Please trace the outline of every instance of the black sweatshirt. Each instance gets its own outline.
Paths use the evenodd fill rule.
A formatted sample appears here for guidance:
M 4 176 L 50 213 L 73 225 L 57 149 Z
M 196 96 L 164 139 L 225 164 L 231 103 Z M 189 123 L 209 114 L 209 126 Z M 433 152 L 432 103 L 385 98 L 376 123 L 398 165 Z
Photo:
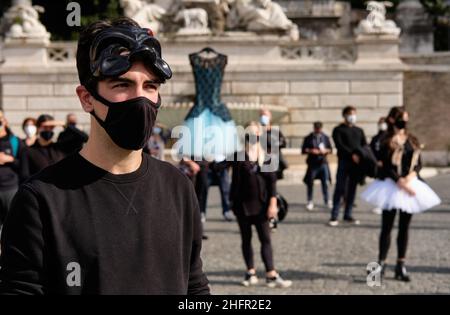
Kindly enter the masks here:
M 159 161 L 145 154 L 139 170 L 125 175 L 114 175 L 93 165 L 77 153 L 47 168 L 23 184 L 14 200 L 3 231 L 0 279 L 0 292 L 4 294 L 203 294 L 209 294 L 208 281 L 202 270 L 201 249 L 201 226 L 198 205 L 192 185 L 188 178 L 168 163 Z
M 26 148 L 24 144 L 21 140 L 17 139 L 18 141 L 18 150 L 13 162 L 0 165 L 0 191 L 10 190 L 17 189 L 19 183 L 26 179 L 28 176 L 28 167 L 27 160 L 25 156 L 25 152 Z M 13 150 L 10 138 L 11 135 L 9 133 L 4 137 L 0 138 L 0 152 L 2 152 L 9 155 L 13 155 Z
M 351 156 L 355 151 L 355 150 L 364 146 L 367 144 L 366 139 L 364 132 L 361 128 L 354 126 L 349 126 L 343 123 L 338 126 L 334 128 L 332 136 L 336 147 L 338 151 L 338 156 L 340 159 L 351 160 Z

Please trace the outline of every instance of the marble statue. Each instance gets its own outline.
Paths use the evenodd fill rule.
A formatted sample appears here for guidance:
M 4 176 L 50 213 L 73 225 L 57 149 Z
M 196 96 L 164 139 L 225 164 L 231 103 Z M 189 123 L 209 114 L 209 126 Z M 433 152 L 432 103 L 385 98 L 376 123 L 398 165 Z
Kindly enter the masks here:
M 260 32 L 271 31 L 284 31 L 293 40 L 299 40 L 299 33 L 297 25 L 287 18 L 285 13 L 280 5 L 269 0 L 235 0 L 228 15 L 227 25 L 229 29 L 239 28 L 243 28 L 248 31 Z
M 43 24 L 39 20 L 39 13 L 43 13 L 45 11 L 43 7 L 37 5 L 33 6 L 30 0 L 14 0 L 11 7 L 4 14 L 0 31 L 5 34 L 5 37 L 13 39 L 20 38 L 49 39 L 50 35 Z
M 394 21 L 386 19 L 386 7 L 391 7 L 394 5 L 388 1 L 377 2 L 379 1 L 367 1 L 367 9 L 369 13 L 366 19 L 361 21 L 355 31 L 356 34 L 388 34 L 392 35 L 399 36 L 401 30 L 397 26 Z
M 161 22 L 163 18 L 166 13 L 165 9 L 157 4 L 151 3 L 145 0 L 120 0 L 120 4 L 124 11 L 125 16 L 133 19 L 142 27 L 151 29 L 156 35 L 161 29 Z
M 183 22 L 183 27 L 187 29 L 191 29 L 193 30 L 198 29 L 202 30 L 203 29 L 208 29 L 208 15 L 205 9 L 197 8 L 193 8 L 191 9 L 183 9 L 177 13 L 174 19 L 175 22 Z

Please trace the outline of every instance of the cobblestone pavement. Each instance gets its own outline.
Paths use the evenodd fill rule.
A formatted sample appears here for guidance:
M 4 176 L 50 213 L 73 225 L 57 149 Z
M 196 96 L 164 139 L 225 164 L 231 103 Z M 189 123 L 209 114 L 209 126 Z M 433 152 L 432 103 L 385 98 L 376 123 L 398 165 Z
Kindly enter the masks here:
M 394 280 L 394 267 L 396 256 L 396 239 L 398 218 L 394 227 L 388 261 L 390 266 L 381 287 L 368 287 L 366 280 L 366 267 L 369 262 L 376 261 L 381 217 L 370 211 L 370 206 L 359 199 L 353 215 L 362 221 L 360 226 L 347 226 L 329 227 L 325 225 L 329 217 L 329 211 L 320 204 L 321 192 L 318 185 L 315 186 L 315 197 L 319 205 L 314 212 L 306 212 L 305 207 L 305 187 L 301 185 L 280 185 L 279 190 L 290 203 L 289 215 L 273 235 L 274 255 L 275 265 L 283 277 L 293 280 L 292 287 L 285 289 L 271 289 L 264 286 L 264 269 L 259 253 L 259 243 L 254 229 L 253 243 L 260 284 L 254 287 L 247 288 L 240 285 L 244 275 L 245 267 L 241 252 L 239 230 L 236 222 L 226 222 L 222 219 L 218 187 L 211 188 L 205 233 L 210 237 L 204 242 L 202 254 L 204 267 L 210 281 L 213 294 L 255 294 L 259 295 L 280 294 L 450 294 L 450 174 L 444 174 L 426 180 L 442 199 L 443 203 L 434 209 L 414 216 L 411 225 L 407 264 L 412 280 L 409 284 Z M 358 192 L 363 191 L 360 186 Z

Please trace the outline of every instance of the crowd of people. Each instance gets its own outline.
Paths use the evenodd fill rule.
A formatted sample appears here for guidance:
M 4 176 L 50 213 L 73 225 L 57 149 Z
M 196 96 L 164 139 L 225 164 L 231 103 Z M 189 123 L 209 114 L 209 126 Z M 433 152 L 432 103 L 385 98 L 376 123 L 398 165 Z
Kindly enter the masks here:
M 353 216 L 353 212 L 358 186 L 366 184 L 366 178 L 376 179 L 361 195 L 363 199 L 374 205 L 373 212 L 382 215 L 378 260 L 381 267 L 381 274 L 385 275 L 386 261 L 394 219 L 398 211 L 400 217 L 398 241 L 398 256 L 395 272 L 396 279 L 407 281 L 411 280 L 404 265 L 408 240 L 408 232 L 412 214 L 424 211 L 440 203 L 440 199 L 420 178 L 421 161 L 420 152 L 421 146 L 418 140 L 407 128 L 409 117 L 404 107 L 393 107 L 386 117 L 380 117 L 378 124 L 378 132 L 368 143 L 364 130 L 357 126 L 357 109 L 353 106 L 346 106 L 342 112 L 343 122 L 333 129 L 332 140 L 323 130 L 323 123 L 319 121 L 313 123 L 313 132 L 305 136 L 301 149 L 302 154 L 306 155 L 307 170 L 303 180 L 307 188 L 306 211 L 315 210 L 313 199 L 314 180 L 321 180 L 324 206 L 330 210 L 329 227 L 339 226 L 339 209 L 344 207 L 343 223 L 349 225 L 359 225 L 360 221 Z M 245 130 L 254 136 L 245 135 L 245 162 L 221 162 L 219 169 L 216 162 L 198 162 L 184 160 L 180 163 L 194 181 L 199 181 L 198 176 L 217 177 L 222 200 L 223 217 L 227 221 L 233 220 L 228 214 L 231 208 L 238 222 L 242 240 L 242 251 L 247 270 L 242 284 L 246 286 L 255 285 L 258 281 L 255 272 L 251 239 L 251 225 L 255 226 L 261 245 L 261 255 L 269 277 L 274 269 L 269 224 L 270 220 L 277 217 L 276 188 L 276 181 L 281 178 L 287 162 L 281 162 L 276 172 L 262 172 L 260 166 L 267 161 L 268 150 L 264 151 L 262 143 L 268 139 L 262 136 L 271 126 L 271 114 L 266 110 L 261 110 L 260 122 L 250 122 Z M 327 156 L 333 153 L 333 142 L 337 150 L 337 170 L 333 197 L 330 199 L 329 185 L 333 181 Z M 201 206 L 203 224 L 206 222 L 206 195 L 200 189 L 197 193 Z M 278 281 L 274 282 L 266 281 L 274 286 L 287 287 L 292 282 L 282 279 L 277 272 Z M 286 141 L 281 133 L 278 139 L 269 139 L 269 144 L 275 142 L 279 147 L 285 147 Z M 232 181 L 229 181 L 228 169 L 232 169 Z
M 0 227 L 2 226 L 8 211 L 12 199 L 18 189 L 20 184 L 30 177 L 47 167 L 61 160 L 72 153 L 77 152 L 88 139 L 88 135 L 77 127 L 77 119 L 75 114 L 68 114 L 66 118 L 66 122 L 57 121 L 51 115 L 43 114 L 36 118 L 30 117 L 25 118 L 22 124 L 22 129 L 26 137 L 21 139 L 14 134 L 9 127 L 7 119 L 4 112 L 0 110 L 0 196 L 1 200 L 0 211 Z M 56 141 L 54 141 L 55 135 L 54 129 L 57 127 L 63 127 L 64 129 L 58 136 Z
M 59 122 L 49 115 L 25 119 L 22 126 L 27 138 L 21 140 L 11 132 L 5 114 L 0 111 L 0 180 L 1 224 L 6 219 L 2 233 L 2 250 L 0 258 L 0 294 L 210 294 L 208 280 L 202 268 L 201 249 L 207 215 L 207 200 L 209 187 L 214 184 L 220 187 L 223 216 L 227 222 L 236 219 L 240 231 L 242 255 L 245 265 L 244 286 L 252 286 L 258 282 L 252 244 L 252 226 L 256 226 L 265 270 L 265 282 L 268 287 L 288 288 L 293 282 L 282 278 L 274 263 L 272 237 L 273 227 L 279 211 L 277 181 L 283 178 L 283 171 L 289 167 L 281 151 L 287 142 L 267 110 L 261 110 L 259 121 L 248 122 L 241 151 L 235 152 L 233 158 L 200 161 L 184 156 L 177 168 L 162 160 L 169 133 L 156 119 L 161 105 L 160 86 L 173 77 L 169 65 L 162 59 L 160 43 L 149 29 L 142 29 L 134 20 L 123 18 L 112 21 L 97 21 L 85 28 L 80 35 L 77 52 L 77 67 L 80 83 L 76 90 L 83 110 L 91 115 L 89 136 L 78 128 L 75 115 L 68 115 L 66 122 Z M 357 126 L 357 109 L 351 105 L 342 110 L 343 122 L 334 128 L 332 138 L 337 150 L 338 165 L 333 197 L 329 196 L 328 185 L 332 178 L 327 158 L 333 152 L 332 141 L 325 133 L 321 122 L 314 122 L 313 132 L 305 137 L 301 150 L 307 157 L 308 170 L 303 180 L 307 186 L 306 210 L 314 211 L 313 193 L 314 179 L 321 179 L 324 204 L 330 209 L 329 227 L 339 226 L 339 208 L 344 207 L 343 224 L 360 225 L 353 213 L 358 184 L 363 184 L 366 177 L 376 178 L 360 196 L 383 213 L 379 243 L 379 263 L 384 273 L 393 224 L 397 212 L 400 216 L 396 278 L 403 281 L 411 281 L 405 267 L 409 227 L 413 214 L 426 210 L 440 203 L 439 197 L 420 178 L 421 161 L 419 140 L 408 130 L 408 114 L 404 107 L 393 107 L 385 118 L 380 119 L 379 132 L 369 145 L 363 130 Z M 64 127 L 56 142 L 54 131 L 56 127 Z M 276 168 L 267 168 L 275 160 Z

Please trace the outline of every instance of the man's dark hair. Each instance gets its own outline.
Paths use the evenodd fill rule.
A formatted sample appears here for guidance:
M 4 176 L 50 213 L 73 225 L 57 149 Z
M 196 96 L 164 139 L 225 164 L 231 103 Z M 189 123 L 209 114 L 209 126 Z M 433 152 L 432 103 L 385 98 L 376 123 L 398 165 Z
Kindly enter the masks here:
M 317 121 L 313 123 L 314 129 L 322 129 L 323 125 L 322 122 L 318 121 Z
M 36 127 L 39 128 L 44 122 L 54 120 L 53 116 L 47 114 L 43 114 L 39 116 L 36 122 Z
M 87 26 L 81 31 L 80 36 L 78 42 L 76 58 L 77 67 L 80 84 L 83 85 L 92 84 L 89 82 L 92 78 L 90 67 L 90 58 L 89 54 L 92 43 L 98 33 L 106 29 L 122 25 L 140 27 L 138 23 L 129 18 L 123 17 L 111 21 L 109 20 L 102 20 L 94 22 Z M 96 88 L 96 84 L 90 87 Z
M 342 116 L 344 117 L 349 114 L 350 114 L 351 111 L 356 111 L 356 108 L 353 106 L 347 106 L 343 109 L 342 113 Z

